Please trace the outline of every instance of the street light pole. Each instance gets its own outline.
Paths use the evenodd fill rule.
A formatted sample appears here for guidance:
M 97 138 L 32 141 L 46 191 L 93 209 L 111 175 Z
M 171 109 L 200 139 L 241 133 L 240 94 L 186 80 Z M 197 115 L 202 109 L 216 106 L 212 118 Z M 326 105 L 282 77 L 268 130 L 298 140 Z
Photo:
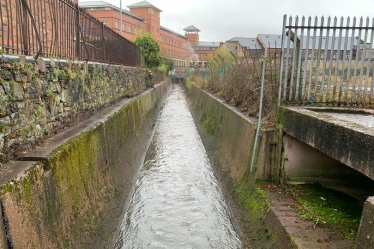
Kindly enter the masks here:
M 122 0 L 120 0 L 120 35 L 122 36 L 123 27 L 122 22 Z

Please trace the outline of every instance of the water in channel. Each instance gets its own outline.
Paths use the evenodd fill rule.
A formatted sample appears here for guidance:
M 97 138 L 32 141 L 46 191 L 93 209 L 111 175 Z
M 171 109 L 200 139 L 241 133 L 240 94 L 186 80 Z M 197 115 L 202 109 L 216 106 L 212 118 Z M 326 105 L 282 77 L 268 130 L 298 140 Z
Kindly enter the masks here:
M 172 91 L 168 97 L 156 123 L 155 132 L 144 163 L 137 181 L 134 193 L 122 223 L 123 243 L 122 249 L 135 248 L 164 248 L 181 249 L 186 248 L 217 249 L 242 248 L 240 240 L 230 220 L 228 210 L 202 143 L 187 104 L 183 90 L 179 85 L 174 85 Z

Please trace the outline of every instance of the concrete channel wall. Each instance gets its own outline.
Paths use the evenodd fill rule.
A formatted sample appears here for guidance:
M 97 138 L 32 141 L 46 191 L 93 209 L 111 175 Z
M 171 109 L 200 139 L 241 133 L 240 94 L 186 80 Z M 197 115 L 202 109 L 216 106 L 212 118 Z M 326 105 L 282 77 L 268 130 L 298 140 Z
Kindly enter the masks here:
M 189 98 L 190 105 L 190 109 L 193 115 L 208 154 L 212 156 L 219 167 L 220 172 L 229 177 L 228 179 L 233 182 L 233 186 L 237 186 L 239 182 L 249 170 L 254 141 L 256 130 L 257 120 L 253 120 L 245 116 L 216 97 L 197 88 L 193 84 L 186 82 L 186 91 Z M 261 135 L 259 139 L 258 148 L 256 152 L 255 163 L 256 169 L 253 174 L 255 178 L 267 180 L 277 176 L 277 167 L 270 157 L 271 151 L 271 146 L 277 138 L 273 131 L 261 131 Z
M 163 97 L 169 92 L 171 84 L 169 81 L 160 84 L 137 97 L 119 102 L 72 128 L 68 129 L 49 140 L 43 148 L 39 148 L 23 156 L 23 161 L 15 161 L 5 164 L 3 168 L 4 172 L 0 177 L 1 211 L 0 248 L 84 248 L 113 248 L 123 213 L 123 209 L 134 185 L 135 177 L 140 167 L 150 141 L 156 114 L 162 102 Z
M 248 210 L 237 204 L 236 194 L 244 190 L 244 196 L 255 195 L 252 190 L 256 179 L 269 180 L 275 180 L 279 178 L 279 163 L 276 158 L 280 151 L 278 144 L 279 137 L 279 133 L 275 131 L 261 131 L 261 134 L 255 160 L 256 169 L 250 172 L 250 166 L 256 127 L 257 123 L 223 102 L 223 101 L 210 94 L 199 89 L 187 81 L 185 88 L 191 111 L 208 155 L 213 165 L 216 175 L 220 182 L 230 210 L 234 214 L 233 222 L 243 242 L 249 234 L 244 231 L 246 225 L 243 219 L 248 219 L 247 215 L 260 218 L 255 223 L 252 219 L 249 226 L 254 230 L 258 229 L 262 231 L 267 230 L 274 234 L 268 236 L 277 238 L 268 245 L 274 248 L 293 248 L 281 221 L 272 208 L 268 212 L 264 210 L 259 211 L 266 213 L 265 217 L 258 215 L 257 210 Z M 255 203 L 255 197 L 251 197 Z

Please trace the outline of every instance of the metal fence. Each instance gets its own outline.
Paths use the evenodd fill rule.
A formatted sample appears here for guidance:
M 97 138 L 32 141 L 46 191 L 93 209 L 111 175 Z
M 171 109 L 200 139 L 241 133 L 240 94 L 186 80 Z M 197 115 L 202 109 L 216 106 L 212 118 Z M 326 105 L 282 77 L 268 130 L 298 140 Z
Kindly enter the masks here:
M 283 20 L 282 45 L 282 55 L 279 85 L 279 104 L 298 104 L 303 103 L 340 106 L 346 105 L 353 106 L 366 106 L 373 103 L 374 83 L 374 64 L 373 55 L 374 19 L 364 18 L 327 18 L 298 17 L 294 19 L 285 15 Z
M 22 55 L 32 55 L 36 58 L 40 56 L 55 57 L 67 59 L 74 59 L 94 61 L 119 64 L 133 66 L 140 66 L 141 54 L 140 50 L 132 43 L 117 33 L 107 27 L 89 14 L 79 9 L 77 4 L 69 0 L 1 0 L 0 9 L 0 41 L 2 48 L 2 53 Z

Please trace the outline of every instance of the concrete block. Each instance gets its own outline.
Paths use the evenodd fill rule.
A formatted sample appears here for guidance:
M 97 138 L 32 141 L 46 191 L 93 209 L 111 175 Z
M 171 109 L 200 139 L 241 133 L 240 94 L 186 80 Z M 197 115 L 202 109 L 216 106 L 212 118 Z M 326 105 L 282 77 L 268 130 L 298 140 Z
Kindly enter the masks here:
M 363 212 L 359 229 L 356 242 L 356 248 L 359 249 L 370 249 L 374 248 L 374 196 L 370 196 L 365 202 Z

